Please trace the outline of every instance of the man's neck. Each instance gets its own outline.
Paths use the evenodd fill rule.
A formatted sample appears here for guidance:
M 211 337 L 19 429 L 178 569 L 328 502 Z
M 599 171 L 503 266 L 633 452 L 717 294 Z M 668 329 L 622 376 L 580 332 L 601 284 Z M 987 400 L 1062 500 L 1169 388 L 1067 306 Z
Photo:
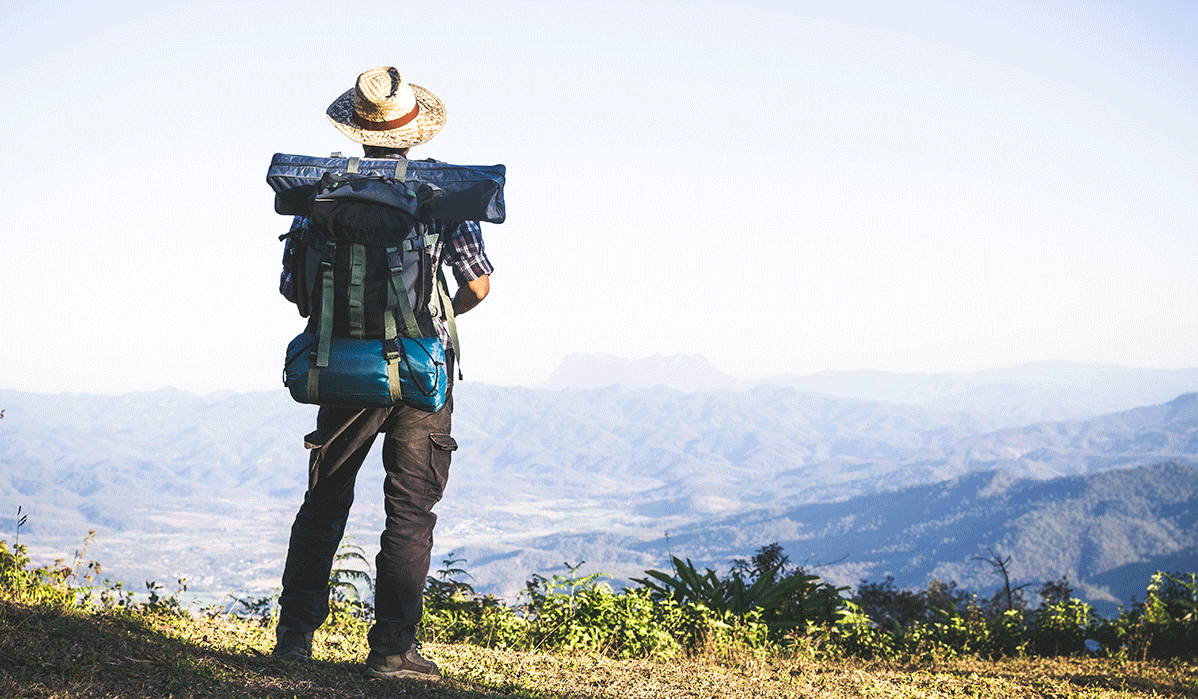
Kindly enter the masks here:
M 364 146 L 364 152 L 366 157 L 371 158 L 390 158 L 394 159 L 407 158 L 410 148 L 392 148 L 377 146 Z

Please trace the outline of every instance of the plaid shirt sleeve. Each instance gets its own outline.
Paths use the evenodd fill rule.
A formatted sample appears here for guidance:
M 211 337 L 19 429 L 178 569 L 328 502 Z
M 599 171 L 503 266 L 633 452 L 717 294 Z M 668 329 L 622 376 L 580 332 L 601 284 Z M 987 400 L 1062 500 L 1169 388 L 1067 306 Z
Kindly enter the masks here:
M 444 241 L 443 261 L 452 267 L 456 278 L 460 281 L 471 281 L 492 273 L 493 267 L 486 255 L 481 229 L 478 222 L 472 221 L 461 222 L 437 220 L 435 224 Z

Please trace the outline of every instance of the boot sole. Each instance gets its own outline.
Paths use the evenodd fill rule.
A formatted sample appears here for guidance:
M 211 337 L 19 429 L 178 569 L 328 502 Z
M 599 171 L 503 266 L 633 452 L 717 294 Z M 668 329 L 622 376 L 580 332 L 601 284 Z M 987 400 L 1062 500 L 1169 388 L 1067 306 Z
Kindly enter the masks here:
M 363 672 L 367 676 L 380 679 L 421 679 L 435 681 L 442 679 L 440 674 L 427 673 L 411 670 L 379 671 L 369 667 Z

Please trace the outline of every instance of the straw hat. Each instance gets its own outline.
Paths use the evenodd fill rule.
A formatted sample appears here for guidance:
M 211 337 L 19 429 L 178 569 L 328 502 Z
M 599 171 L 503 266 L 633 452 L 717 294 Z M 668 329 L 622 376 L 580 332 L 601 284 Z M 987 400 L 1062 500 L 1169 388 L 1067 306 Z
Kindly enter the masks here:
M 362 144 L 399 148 L 409 147 L 429 141 L 438 133 L 445 123 L 446 113 L 441 101 L 426 89 L 406 82 L 398 70 L 392 67 L 381 67 L 364 72 L 360 75 L 354 88 L 346 92 L 331 104 L 326 113 L 335 126 L 350 138 Z

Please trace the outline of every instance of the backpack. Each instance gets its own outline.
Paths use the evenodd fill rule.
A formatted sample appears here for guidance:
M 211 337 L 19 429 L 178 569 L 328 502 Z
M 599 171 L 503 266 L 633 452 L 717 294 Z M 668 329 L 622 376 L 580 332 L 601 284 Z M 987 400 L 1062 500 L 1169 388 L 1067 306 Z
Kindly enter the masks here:
M 444 316 L 456 346 L 456 330 L 442 272 L 432 275 L 430 257 L 438 240 L 424 220 L 439 191 L 436 187 L 420 183 L 415 193 L 403 179 L 404 161 L 400 161 L 393 176 L 357 173 L 357 159 L 349 158 L 345 174 L 324 172 L 309 198 L 306 223 L 290 232 L 285 264 L 289 264 L 298 308 L 309 320 L 307 328 L 288 345 L 284 381 L 294 399 L 301 403 L 362 407 L 383 407 L 403 403 L 432 412 L 443 407 L 448 383 L 445 353 L 432 319 Z

